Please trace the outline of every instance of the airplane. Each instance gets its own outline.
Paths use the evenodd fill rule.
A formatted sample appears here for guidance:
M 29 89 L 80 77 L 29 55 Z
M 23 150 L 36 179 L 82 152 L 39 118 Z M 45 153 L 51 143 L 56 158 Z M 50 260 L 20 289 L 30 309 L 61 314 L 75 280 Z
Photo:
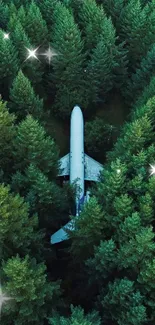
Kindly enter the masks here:
M 83 204 L 89 200 L 89 196 L 90 192 L 88 190 L 85 194 L 85 181 L 95 181 L 95 182 L 99 181 L 100 172 L 103 170 L 103 165 L 98 162 L 86 154 L 84 152 L 84 123 L 83 114 L 79 106 L 76 105 L 73 109 L 71 114 L 70 127 L 70 152 L 59 160 L 60 164 L 60 171 L 58 175 L 59 177 L 70 176 L 70 184 L 76 183 L 75 203 L 76 207 L 76 216 L 75 218 L 79 217 Z M 51 244 L 55 244 L 68 239 L 68 233 L 64 230 L 67 229 L 74 230 L 74 221 L 73 219 L 51 236 Z

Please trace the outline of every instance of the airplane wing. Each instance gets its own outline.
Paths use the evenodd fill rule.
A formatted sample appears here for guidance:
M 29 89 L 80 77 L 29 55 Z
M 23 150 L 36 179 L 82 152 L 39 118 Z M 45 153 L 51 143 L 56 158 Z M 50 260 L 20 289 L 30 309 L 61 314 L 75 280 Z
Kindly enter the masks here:
M 104 170 L 103 169 L 103 165 L 98 162 L 86 154 L 84 155 L 85 161 L 85 180 L 91 181 L 95 181 L 95 182 L 99 181 L 100 171 Z
M 58 176 L 65 176 L 69 175 L 70 171 L 70 155 L 69 153 L 63 157 L 59 160 L 60 166 L 60 168 Z

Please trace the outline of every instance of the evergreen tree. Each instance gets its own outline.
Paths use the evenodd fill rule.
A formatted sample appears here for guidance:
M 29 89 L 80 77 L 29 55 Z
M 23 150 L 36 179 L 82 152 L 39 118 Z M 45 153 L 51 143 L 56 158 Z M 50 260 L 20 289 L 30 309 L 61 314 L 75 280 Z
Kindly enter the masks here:
M 7 28 L 11 34 L 13 33 L 16 26 L 17 18 L 17 11 L 14 12 L 10 15 L 9 16 L 8 25 L 7 23 Z
M 85 141 L 86 147 L 88 151 L 91 155 L 95 154 L 99 154 L 103 150 L 103 146 L 105 148 L 111 149 L 110 147 L 112 146 L 113 140 L 112 142 L 112 137 L 114 134 L 115 127 L 112 125 L 105 123 L 104 120 L 97 117 L 93 120 L 85 123 Z
M 18 22 L 19 21 L 24 29 L 25 29 L 26 23 L 26 12 L 27 12 L 24 6 L 22 4 L 18 10 L 17 15 Z
M 15 4 L 14 1 L 9 1 L 9 14 L 10 18 L 13 14 L 17 14 L 17 9 Z
M 48 283 L 47 276 L 45 273 L 46 267 L 43 263 L 37 264 L 35 259 L 30 259 L 27 254 L 24 258 L 20 258 L 18 254 L 16 257 L 13 257 L 2 263 L 2 267 L 4 286 L 5 292 L 9 293 L 9 294 L 13 299 L 9 305 L 9 303 L 4 306 L 2 316 L 2 323 L 5 325 L 11 325 L 13 320 L 15 325 L 24 324 L 22 325 L 31 324 L 39 324 L 44 322 L 46 318 L 52 314 L 51 305 L 53 310 L 59 304 L 60 296 L 60 281 Z
M 7 26 L 8 19 L 9 15 L 9 9 L 7 5 L 6 6 L 2 0 L 0 2 L 0 18 L 1 16 L 0 24 L 0 28 L 4 30 L 6 30 Z
M 146 7 L 142 9 L 140 0 L 130 0 L 126 5 L 122 11 L 120 17 L 120 37 L 122 41 L 126 41 L 127 48 L 129 52 L 129 55 L 128 53 L 130 64 L 133 70 L 134 70 L 139 62 L 149 49 L 149 48 L 145 49 L 145 44 L 143 41 L 147 31 L 147 22 L 148 8 Z
M 3 186 L 5 185 L 0 185 L 0 246 L 0 254 L 1 260 L 6 259 L 10 257 L 14 254 L 19 253 L 23 256 L 25 253 L 29 253 L 33 254 L 37 246 L 38 253 L 42 247 L 41 240 L 43 240 L 43 235 L 37 230 L 38 226 L 38 220 L 37 215 L 32 215 L 34 216 L 29 217 L 28 212 L 29 214 L 29 207 L 19 195 L 15 195 L 10 193 L 9 187 Z
M 75 230 L 70 232 L 70 238 L 72 238 L 72 242 L 71 249 L 72 254 L 75 255 L 76 259 L 80 260 L 84 260 L 89 257 L 93 254 L 93 246 L 97 244 L 99 244 L 104 226 L 105 221 L 104 218 L 104 214 L 102 211 L 101 207 L 98 203 L 95 197 L 91 197 L 88 203 L 86 203 L 81 213 L 79 218 L 75 220 Z
M 69 325 L 71 324 L 76 325 L 94 325 L 92 324 L 100 325 L 101 323 L 100 319 L 97 312 L 94 311 L 86 315 L 84 315 L 84 311 L 80 306 L 76 307 L 73 307 L 73 305 L 71 305 L 71 316 L 67 318 L 63 317 L 59 315 L 58 314 L 49 319 L 49 324 L 52 325 L 64 325 L 62 324 Z
M 87 0 L 82 2 L 81 6 L 79 8 L 79 25 L 80 25 L 82 29 L 85 42 L 85 46 L 88 53 L 89 54 L 91 53 L 92 49 L 96 46 L 100 39 L 100 37 L 103 37 L 105 44 L 113 44 L 115 41 L 115 29 L 112 23 L 111 18 L 107 18 L 102 6 L 97 5 L 95 0 Z
M 87 81 L 90 86 L 89 87 L 89 93 L 90 102 L 96 103 L 101 99 L 101 93 L 104 99 L 106 95 L 112 88 L 114 83 L 114 81 L 113 68 L 115 64 L 114 59 L 114 54 L 111 49 L 111 47 L 106 46 L 104 39 L 102 38 L 97 45 L 92 54 L 91 60 L 88 63 L 86 70 L 87 77 Z
M 66 116 L 70 115 L 71 110 L 73 106 L 77 103 L 83 107 L 87 106 L 86 105 L 86 89 L 84 89 L 84 73 L 83 69 L 84 57 L 82 53 L 83 49 L 83 43 L 81 39 L 80 31 L 75 23 L 72 15 L 68 9 L 61 3 L 57 3 L 55 7 L 54 14 L 54 24 L 52 37 L 52 41 L 53 47 L 58 53 L 53 62 L 53 74 L 52 79 L 56 86 L 56 97 L 54 106 L 56 110 L 60 112 L 61 116 Z M 64 97 L 66 98 L 64 102 Z
M 12 37 L 13 43 L 18 51 L 20 60 L 21 65 L 22 64 L 26 57 L 26 51 L 25 47 L 30 48 L 31 48 L 30 43 L 28 37 L 25 32 L 21 24 L 17 19 L 19 18 L 15 17 L 15 24 L 14 29 L 12 35 Z
M 10 106 L 13 112 L 17 113 L 16 114 L 19 118 L 20 119 L 24 118 L 27 114 L 31 114 L 36 118 L 40 119 L 43 113 L 43 99 L 39 99 L 39 96 L 35 94 L 30 82 L 27 77 L 25 77 L 23 73 L 20 69 L 17 75 L 12 84 L 12 88 L 10 90 L 10 97 L 11 103 L 10 101 Z
M 13 153 L 13 140 L 16 133 L 14 124 L 15 122 L 15 116 L 12 114 L 10 114 L 7 108 L 7 103 L 0 100 L 0 168 L 7 171 L 11 162 Z
M 111 320 L 111 315 L 113 320 L 118 322 L 118 324 L 122 325 L 126 324 L 129 325 L 133 324 L 134 325 L 140 325 L 145 324 L 147 319 L 146 314 L 146 309 L 144 305 L 143 298 L 139 291 L 135 289 L 133 282 L 126 278 L 122 279 L 116 279 L 113 283 L 109 283 L 108 287 L 108 292 L 104 297 L 100 296 L 102 307 L 105 313 L 103 317 L 107 321 Z
M 57 1 L 58 0 L 46 0 L 40 3 L 38 3 L 39 7 L 41 11 L 42 15 L 46 22 L 48 27 L 51 28 L 51 27 L 53 23 L 53 14 Z
M 103 3 L 103 6 L 108 16 L 109 15 L 111 17 L 115 27 L 116 27 L 116 29 L 119 33 L 119 21 L 121 13 L 124 7 L 127 3 L 129 1 L 125 0 L 101 0 L 101 3 Z
M 20 193 L 20 195 L 24 196 L 26 201 L 30 204 L 31 212 L 37 211 L 39 216 L 40 226 L 48 228 L 48 233 L 52 226 L 59 227 L 58 221 L 62 213 L 68 212 L 69 208 L 69 198 L 66 192 L 53 181 L 54 180 L 50 181 L 46 175 L 38 168 L 34 164 L 30 164 L 28 168 L 23 173 L 17 172 L 13 175 L 12 179 L 12 183 L 11 185 L 13 190 Z
M 55 177 L 58 171 L 58 151 L 57 147 L 54 142 L 53 139 L 48 136 L 47 135 L 43 127 L 39 124 L 37 120 L 34 120 L 32 116 L 28 115 L 26 119 L 19 124 L 17 128 L 17 135 L 14 142 L 14 150 L 15 168 L 23 171 L 32 163 L 36 165 L 43 173 L 47 174 L 49 173 Z
M 127 86 L 126 90 L 124 90 L 124 94 L 126 99 L 126 101 L 130 102 L 130 104 L 135 102 L 137 99 L 141 94 L 145 87 L 149 84 L 151 77 L 153 77 L 154 73 L 154 61 L 155 45 L 153 45 L 153 46 L 148 52 L 146 56 L 146 57 L 143 58 L 140 64 L 139 68 L 136 69 L 135 73 L 132 74 Z
M 41 66 L 41 64 L 37 59 L 34 64 L 33 60 L 26 60 L 28 54 L 28 50 L 26 49 L 31 49 L 32 47 L 29 40 L 27 35 L 24 30 L 20 22 L 16 19 L 16 24 L 14 30 L 12 34 L 13 43 L 15 46 L 18 52 L 21 65 L 23 73 L 28 77 L 34 87 L 40 83 L 42 79 L 43 69 Z
M 150 81 L 150 82 L 147 87 L 145 87 L 143 91 L 139 96 L 136 101 L 134 105 L 133 112 L 137 111 L 136 110 L 140 111 L 143 106 L 147 104 L 147 103 L 151 98 L 155 96 L 155 78 L 153 75 Z
M 12 81 L 16 74 L 18 70 L 18 65 L 17 52 L 15 48 L 12 43 L 11 39 L 5 39 L 2 30 L 0 30 L 0 83 L 1 87 L 3 86 L 4 91 L 9 88 L 12 82 Z
M 45 42 L 45 40 L 47 44 L 48 40 L 48 32 L 47 28 L 46 23 L 43 19 L 39 8 L 35 2 L 33 1 L 32 1 L 29 7 L 26 17 L 25 26 L 25 30 L 29 37 L 33 45 L 34 46 L 38 46 Z

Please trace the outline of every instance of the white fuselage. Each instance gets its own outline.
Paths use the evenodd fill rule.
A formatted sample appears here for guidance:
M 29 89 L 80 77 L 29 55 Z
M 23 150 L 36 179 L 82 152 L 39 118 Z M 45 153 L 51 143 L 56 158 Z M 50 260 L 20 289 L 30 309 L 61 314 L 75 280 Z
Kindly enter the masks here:
M 81 110 L 79 106 L 75 106 L 72 112 L 71 117 L 71 123 L 70 128 L 71 126 L 70 147 L 70 182 L 71 184 L 75 182 L 76 182 L 76 215 L 79 215 L 79 204 L 84 198 L 84 126 L 83 115 Z

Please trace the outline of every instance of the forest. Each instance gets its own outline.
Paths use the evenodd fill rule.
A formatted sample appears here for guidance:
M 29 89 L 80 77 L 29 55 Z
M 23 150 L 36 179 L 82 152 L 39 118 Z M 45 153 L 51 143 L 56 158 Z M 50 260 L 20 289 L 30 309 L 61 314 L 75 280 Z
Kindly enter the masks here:
M 155 325 L 155 132 L 155 0 L 0 0 L 0 324 L 5 325 Z M 59 159 L 69 151 L 70 115 L 75 105 L 79 105 L 84 115 L 85 127 L 85 151 L 104 166 L 98 183 L 90 183 L 90 200 L 83 206 L 80 216 L 75 221 L 75 229 L 69 232 L 69 240 L 51 246 L 50 239 L 51 235 L 73 218 L 72 212 L 75 196 L 75 186 L 66 182 L 63 187 L 58 174 L 60 168 Z M 32 57 L 29 50 L 34 51 Z

